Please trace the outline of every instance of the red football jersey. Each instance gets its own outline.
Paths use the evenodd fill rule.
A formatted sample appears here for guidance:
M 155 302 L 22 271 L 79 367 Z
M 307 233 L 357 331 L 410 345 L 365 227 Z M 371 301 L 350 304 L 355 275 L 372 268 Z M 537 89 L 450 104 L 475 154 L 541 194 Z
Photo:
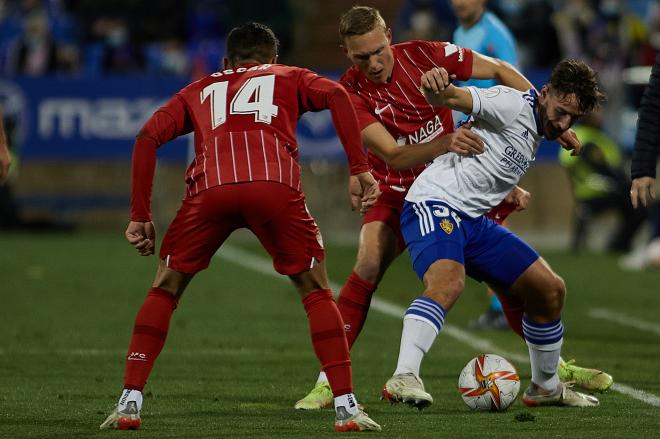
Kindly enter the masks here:
M 255 64 L 219 71 L 189 85 L 180 91 L 147 122 L 136 140 L 133 161 L 133 177 L 134 181 L 131 218 L 135 221 L 149 220 L 151 216 L 149 204 L 156 147 L 172 139 L 194 130 L 195 156 L 186 173 L 187 196 L 193 196 L 201 191 L 217 185 L 254 181 L 277 181 L 300 191 L 300 168 L 298 162 L 298 146 L 295 135 L 297 121 L 304 112 L 330 109 L 341 141 L 347 153 L 351 174 L 368 171 L 369 167 L 361 142 L 357 118 L 348 93 L 341 85 L 303 68 L 281 65 Z
M 380 122 L 399 144 L 410 144 L 423 143 L 441 135 L 453 132 L 453 120 L 451 110 L 444 107 L 434 107 L 429 105 L 419 89 L 421 75 L 434 67 L 443 67 L 459 80 L 468 80 L 472 73 L 472 51 L 449 43 L 422 41 L 411 41 L 392 45 L 394 64 L 390 81 L 384 84 L 376 84 L 367 79 L 356 66 L 349 67 L 340 80 L 350 93 L 357 112 L 361 130 L 374 122 Z M 414 180 L 423 170 L 425 166 L 403 171 L 393 170 L 381 159 L 370 151 L 368 155 L 374 176 L 382 183 L 408 189 Z

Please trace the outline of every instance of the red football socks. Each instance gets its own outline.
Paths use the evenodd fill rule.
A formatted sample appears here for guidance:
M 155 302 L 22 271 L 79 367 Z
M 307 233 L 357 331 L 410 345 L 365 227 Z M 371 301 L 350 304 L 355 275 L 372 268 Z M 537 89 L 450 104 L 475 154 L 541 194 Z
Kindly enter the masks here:
M 502 308 L 511 329 L 523 338 L 522 321 L 524 310 L 524 303 L 521 298 L 511 295 L 506 295 L 496 294 L 502 306 Z
M 156 359 L 163 348 L 168 331 L 171 316 L 177 305 L 177 300 L 175 296 L 164 290 L 152 287 L 137 314 L 128 352 L 125 371 L 124 388 L 142 391 Z
M 334 396 L 352 393 L 352 380 L 351 363 L 341 316 L 330 290 L 316 290 L 303 298 L 303 304 L 308 316 L 311 337 L 314 350 L 321 364 L 322 369 L 326 374 Z
M 343 320 L 348 344 L 350 350 L 359 335 L 366 320 L 372 296 L 376 286 L 359 277 L 355 272 L 351 272 L 344 286 L 341 291 L 337 304 Z

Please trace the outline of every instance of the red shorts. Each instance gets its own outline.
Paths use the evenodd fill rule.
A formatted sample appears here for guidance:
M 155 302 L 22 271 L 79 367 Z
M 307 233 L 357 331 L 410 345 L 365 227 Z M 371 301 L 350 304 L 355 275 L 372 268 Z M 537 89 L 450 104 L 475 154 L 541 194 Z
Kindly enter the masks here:
M 325 258 L 319 230 L 313 218 L 307 210 L 303 194 L 281 183 L 261 181 L 216 186 L 203 191 L 191 198 L 186 198 L 167 231 L 160 250 L 160 256 L 171 269 L 184 273 L 195 273 L 206 268 L 214 254 L 232 232 L 240 228 L 250 229 L 272 257 L 275 271 L 288 276 L 309 270 L 314 260 L 321 261 Z
M 393 189 L 389 186 L 385 185 L 380 185 L 381 194 L 377 200 L 374 206 L 370 208 L 364 216 L 362 222 L 363 225 L 368 223 L 377 221 L 382 222 L 388 225 L 394 233 L 398 241 L 400 249 L 403 251 L 406 247 L 405 241 L 401 232 L 400 217 L 407 191 L 400 192 Z

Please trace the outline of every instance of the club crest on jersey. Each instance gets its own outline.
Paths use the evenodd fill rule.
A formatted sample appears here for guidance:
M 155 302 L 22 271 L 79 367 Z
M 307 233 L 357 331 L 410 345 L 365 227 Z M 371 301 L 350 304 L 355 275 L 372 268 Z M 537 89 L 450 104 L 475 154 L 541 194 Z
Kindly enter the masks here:
M 453 232 L 454 227 L 453 223 L 446 218 L 444 218 L 440 223 L 441 228 L 445 233 L 450 234 Z

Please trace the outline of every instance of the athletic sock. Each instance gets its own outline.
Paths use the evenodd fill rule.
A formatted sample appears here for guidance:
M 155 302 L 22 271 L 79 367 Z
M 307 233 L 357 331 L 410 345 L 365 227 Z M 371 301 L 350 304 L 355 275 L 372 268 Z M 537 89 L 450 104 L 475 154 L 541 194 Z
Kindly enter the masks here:
M 563 326 L 560 319 L 549 323 L 537 323 L 529 320 L 523 316 L 523 332 L 529 350 L 532 376 L 532 382 L 547 391 L 554 392 L 560 382 L 557 372 L 560 356 L 561 347 L 563 340 Z
M 497 295 L 490 289 L 488 289 L 488 294 L 490 298 L 489 305 L 489 307 L 492 311 L 500 313 L 503 311 L 503 307 Z
M 334 403 L 335 411 L 339 414 L 340 409 L 338 408 L 342 407 L 349 413 L 347 414 L 353 415 L 357 414 L 358 410 L 358 404 L 354 394 L 349 392 L 348 394 L 344 394 L 334 398 Z
M 124 389 L 119 399 L 117 407 L 118 411 L 124 411 L 128 406 L 130 402 L 135 402 L 138 412 L 141 410 L 143 401 L 143 396 L 141 391 L 132 389 Z
M 351 272 L 339 296 L 337 304 L 343 320 L 348 344 L 350 350 L 363 327 L 366 320 L 372 296 L 376 286 L 359 277 L 355 272 Z
M 335 397 L 352 393 L 352 379 L 351 364 L 341 316 L 330 290 L 325 289 L 315 291 L 304 297 L 302 301 L 308 317 L 312 342 L 315 353 L 321 364 L 321 368 L 326 374 Z
M 405 314 L 403 321 L 403 327 L 400 346 L 400 350 L 395 375 L 399 374 L 412 373 L 419 376 L 422 359 L 432 345 L 437 335 L 443 327 L 446 311 L 440 304 L 427 297 L 419 297 L 412 302 Z
M 522 326 L 522 322 L 524 311 L 524 302 L 518 296 L 508 295 L 498 295 L 499 300 L 508 323 L 512 330 L 524 339 L 524 336 Z
M 168 331 L 171 316 L 178 303 L 176 297 L 164 290 L 152 287 L 137 314 L 128 352 L 125 371 L 124 388 L 142 391 L 156 359 L 163 348 Z

